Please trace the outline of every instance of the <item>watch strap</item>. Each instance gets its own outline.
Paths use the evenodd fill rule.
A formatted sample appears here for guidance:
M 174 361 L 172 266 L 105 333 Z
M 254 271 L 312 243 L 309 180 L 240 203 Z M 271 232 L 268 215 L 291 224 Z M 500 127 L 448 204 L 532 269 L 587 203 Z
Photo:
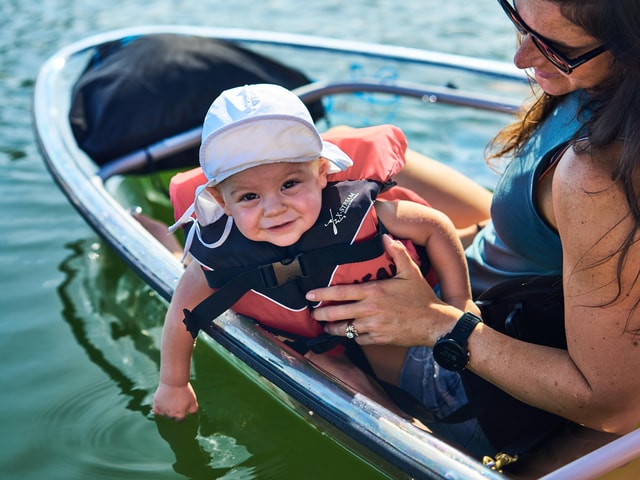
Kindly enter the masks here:
M 472 313 L 466 311 L 458 320 L 450 333 L 445 336 L 445 338 L 450 338 L 460 345 L 466 347 L 470 335 L 478 323 L 483 322 L 480 318 Z

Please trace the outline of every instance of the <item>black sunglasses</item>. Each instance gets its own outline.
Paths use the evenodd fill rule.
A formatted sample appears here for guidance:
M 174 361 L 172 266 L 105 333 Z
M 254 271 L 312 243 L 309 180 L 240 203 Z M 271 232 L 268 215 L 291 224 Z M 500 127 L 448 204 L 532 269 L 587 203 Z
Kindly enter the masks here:
M 606 51 L 607 47 L 603 45 L 593 49 L 588 52 L 573 59 L 569 58 L 550 45 L 550 41 L 546 39 L 528 27 L 508 0 L 497 0 L 520 34 L 524 36 L 529 35 L 537 48 L 554 66 L 564 73 L 569 74 L 576 68 Z

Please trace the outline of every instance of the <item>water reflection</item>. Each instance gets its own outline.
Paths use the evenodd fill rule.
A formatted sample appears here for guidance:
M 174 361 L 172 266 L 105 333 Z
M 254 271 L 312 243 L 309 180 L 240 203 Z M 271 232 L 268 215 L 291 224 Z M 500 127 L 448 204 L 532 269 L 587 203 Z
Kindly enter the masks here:
M 65 280 L 57 290 L 63 303 L 63 316 L 70 326 L 78 342 L 85 350 L 91 361 L 100 367 L 119 387 L 130 400 L 127 408 L 147 415 L 150 410 L 153 390 L 157 381 L 159 365 L 159 339 L 166 305 L 149 287 L 145 285 L 115 257 L 113 253 L 101 243 L 94 240 L 81 240 L 67 246 L 74 252 L 60 265 L 60 270 L 65 273 Z
M 255 467 L 246 467 L 240 466 L 252 456 L 245 446 L 238 445 L 235 439 L 220 433 L 205 435 L 201 433 L 198 416 L 190 416 L 184 422 L 178 423 L 166 418 L 157 418 L 156 423 L 159 433 L 167 442 L 173 451 L 176 460 L 173 465 L 174 471 L 190 478 L 221 478 L 248 479 L 255 478 Z
M 154 420 L 151 411 L 152 396 L 157 382 L 159 366 L 159 341 L 166 303 L 124 266 L 107 247 L 95 240 L 82 240 L 68 246 L 73 252 L 59 267 L 65 274 L 65 280 L 58 289 L 63 303 L 63 316 L 70 326 L 78 342 L 85 350 L 90 360 L 102 369 L 122 392 L 119 403 L 126 402 L 120 410 L 117 404 L 106 402 L 105 394 L 111 384 L 101 383 L 74 395 L 68 402 L 52 406 L 46 416 L 49 420 L 48 429 L 55 430 L 69 429 L 69 425 L 78 425 L 79 434 L 91 423 L 90 438 L 84 436 L 77 447 L 85 461 L 105 469 L 107 465 L 119 465 L 112 478 L 121 478 L 122 469 L 141 467 L 133 464 L 143 461 L 145 469 L 156 470 L 155 461 L 166 462 L 168 457 L 151 459 L 146 449 L 164 439 L 176 457 L 172 467 L 175 472 L 190 478 L 228 478 L 243 479 L 254 478 L 253 467 L 240 467 L 251 455 L 246 447 L 238 444 L 235 439 L 219 432 L 203 433 L 200 425 L 202 416 L 193 416 L 181 423 L 162 418 Z M 133 421 L 128 411 L 141 414 Z M 158 431 L 148 427 L 152 419 Z

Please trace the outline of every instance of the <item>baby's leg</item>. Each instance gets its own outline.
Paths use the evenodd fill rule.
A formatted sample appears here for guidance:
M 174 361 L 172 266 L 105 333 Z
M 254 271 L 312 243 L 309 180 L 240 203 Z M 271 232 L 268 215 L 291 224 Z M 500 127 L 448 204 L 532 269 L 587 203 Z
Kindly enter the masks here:
M 364 353 L 377 378 L 391 384 L 395 385 L 399 384 L 401 371 L 408 348 L 402 347 L 383 345 L 367 345 L 361 347 Z
M 365 373 L 348 358 L 344 354 L 338 355 L 316 354 L 312 352 L 308 352 L 305 356 L 317 366 L 326 372 L 332 375 L 350 387 L 355 391 L 367 396 L 372 400 L 404 418 L 410 418 L 407 414 L 400 409 L 390 398 L 384 389 L 379 385 L 375 379 Z M 427 428 L 417 423 L 417 426 L 425 429 Z
M 389 408 L 389 400 L 384 391 L 374 380 L 355 365 L 344 354 L 338 355 L 317 354 L 311 351 L 304 355 L 317 366 L 340 380 L 354 390 L 363 394 L 375 401 Z
M 401 409 L 389 396 L 386 392 L 375 379 L 365 373 L 348 358 L 344 355 L 337 355 L 317 354 L 310 351 L 305 356 L 318 367 L 337 378 L 352 389 L 364 395 L 399 416 L 406 419 L 418 428 L 430 432 L 430 429 L 420 421 Z M 385 347 L 389 350 L 395 350 L 395 347 Z

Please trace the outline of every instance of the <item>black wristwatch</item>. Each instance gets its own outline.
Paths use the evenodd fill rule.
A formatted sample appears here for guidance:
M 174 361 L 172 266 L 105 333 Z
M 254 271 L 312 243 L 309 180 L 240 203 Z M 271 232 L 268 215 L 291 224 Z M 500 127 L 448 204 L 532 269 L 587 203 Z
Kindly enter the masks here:
M 478 323 L 483 322 L 479 317 L 469 312 L 465 312 L 459 319 L 451 332 L 437 340 L 433 348 L 433 355 L 435 360 L 442 368 L 452 371 L 460 371 L 464 369 L 469 362 L 469 353 L 467 349 L 467 344 L 468 338 Z

